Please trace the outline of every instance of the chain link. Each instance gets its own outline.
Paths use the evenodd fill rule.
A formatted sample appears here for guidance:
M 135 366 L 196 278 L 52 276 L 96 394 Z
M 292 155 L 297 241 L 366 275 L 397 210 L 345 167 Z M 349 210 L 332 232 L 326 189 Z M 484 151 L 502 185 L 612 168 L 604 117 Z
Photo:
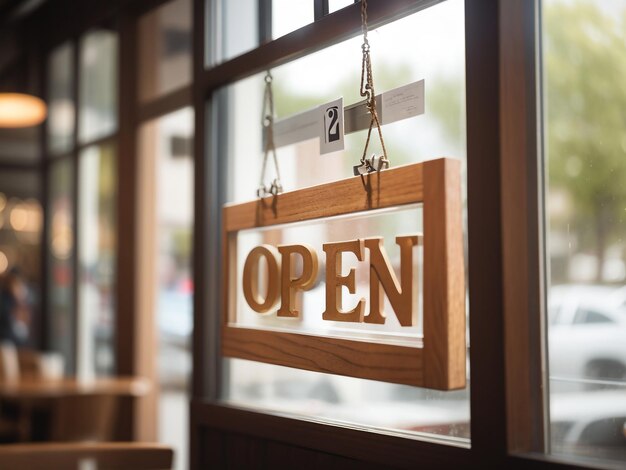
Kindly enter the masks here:
M 260 181 L 257 191 L 257 197 L 275 196 L 283 191 L 281 180 L 274 139 L 274 102 L 272 85 L 273 79 L 270 71 L 268 70 L 265 77 L 265 86 L 263 102 L 262 125 L 265 138 L 264 153 L 262 169 Z M 271 152 L 276 172 L 276 177 L 269 186 L 265 186 L 265 178 L 268 156 Z
M 368 40 L 367 5 L 367 0 L 361 0 L 361 12 L 363 39 L 362 50 L 362 65 L 360 85 L 360 95 L 365 98 L 367 108 L 370 115 L 370 123 L 362 156 L 359 165 L 354 166 L 354 174 L 359 175 L 376 171 L 389 167 L 389 161 L 387 157 L 387 152 L 382 133 L 381 126 L 376 107 L 376 97 L 374 87 L 370 51 L 370 45 Z M 383 156 L 378 156 L 374 154 L 368 159 L 366 156 L 370 141 L 372 130 L 375 124 L 383 152 Z

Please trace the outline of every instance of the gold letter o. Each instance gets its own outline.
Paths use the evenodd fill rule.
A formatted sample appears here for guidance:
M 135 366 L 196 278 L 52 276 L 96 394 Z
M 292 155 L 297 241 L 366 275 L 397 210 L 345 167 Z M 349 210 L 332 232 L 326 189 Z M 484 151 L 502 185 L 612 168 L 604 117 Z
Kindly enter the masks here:
M 243 277 L 243 291 L 246 301 L 253 310 L 259 313 L 266 313 L 273 309 L 279 297 L 279 279 L 280 273 L 278 259 L 278 252 L 276 248 L 270 245 L 261 245 L 253 249 L 248 255 L 244 264 Z M 266 298 L 262 299 L 259 294 L 258 275 L 259 259 L 264 256 L 267 262 L 268 276 L 268 286 Z

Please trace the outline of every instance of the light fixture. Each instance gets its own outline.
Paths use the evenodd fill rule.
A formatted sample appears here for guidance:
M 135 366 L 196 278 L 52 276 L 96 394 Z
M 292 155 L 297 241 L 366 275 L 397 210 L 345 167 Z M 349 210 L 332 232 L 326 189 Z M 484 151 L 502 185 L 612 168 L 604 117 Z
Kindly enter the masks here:
M 17 128 L 35 126 L 41 123 L 46 117 L 47 112 L 46 105 L 42 100 L 34 96 L 20 93 L 0 93 L 0 128 Z

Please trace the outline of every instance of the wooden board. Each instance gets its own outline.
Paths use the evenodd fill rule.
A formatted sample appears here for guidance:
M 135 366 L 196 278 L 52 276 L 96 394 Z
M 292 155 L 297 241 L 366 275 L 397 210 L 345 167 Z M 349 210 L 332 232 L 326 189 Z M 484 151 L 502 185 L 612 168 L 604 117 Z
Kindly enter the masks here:
M 172 448 L 165 445 L 153 443 L 118 442 L 95 443 L 85 442 L 67 443 L 56 442 L 52 443 L 4 444 L 0 448 L 0 468 L 11 469 L 19 468 L 35 470 L 42 469 L 110 468 L 127 469 L 167 469 L 172 468 L 174 453 Z M 93 465 L 85 464 L 84 460 L 93 460 Z
M 466 382 L 465 301 L 465 284 L 460 177 L 460 161 L 451 159 L 438 159 L 303 189 L 241 204 L 227 205 L 223 208 L 223 253 L 225 282 L 222 333 L 222 352 L 224 356 L 251 360 L 315 371 L 444 390 L 464 388 Z M 301 334 L 250 329 L 228 325 L 235 320 L 236 302 L 236 235 L 239 230 L 271 226 L 406 205 L 423 202 L 424 212 L 424 320 L 423 348 L 323 337 Z

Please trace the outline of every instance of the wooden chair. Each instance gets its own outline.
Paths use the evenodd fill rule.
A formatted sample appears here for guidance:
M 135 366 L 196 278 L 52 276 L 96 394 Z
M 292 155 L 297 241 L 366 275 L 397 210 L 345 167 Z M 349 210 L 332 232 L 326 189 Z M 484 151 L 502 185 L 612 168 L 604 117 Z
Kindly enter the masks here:
M 21 348 L 17 350 L 17 355 L 19 366 L 19 376 L 23 379 L 59 379 L 63 377 L 63 358 L 59 353 L 49 352 L 42 352 L 29 349 Z
M 41 352 L 30 349 L 20 348 L 17 352 L 19 367 L 19 376 L 23 379 L 59 379 L 63 377 L 63 358 L 59 353 L 51 352 Z
M 60 442 L 83 442 L 87 441 L 96 442 L 110 441 L 113 437 L 113 427 L 116 418 L 118 405 L 118 397 L 110 394 L 105 395 L 99 394 L 88 394 L 84 395 L 61 397 L 56 400 L 53 407 L 50 440 Z
M 13 469 L 46 470 L 50 469 L 61 470 L 75 470 L 83 468 L 142 470 L 163 470 L 172 468 L 173 460 L 173 451 L 169 446 L 153 443 L 110 443 L 57 443 L 13 444 L 0 446 L 0 468 Z
M 41 373 L 40 368 L 40 361 L 39 355 L 36 351 L 28 349 L 20 349 L 17 351 L 17 355 L 19 367 L 20 378 L 39 378 Z

